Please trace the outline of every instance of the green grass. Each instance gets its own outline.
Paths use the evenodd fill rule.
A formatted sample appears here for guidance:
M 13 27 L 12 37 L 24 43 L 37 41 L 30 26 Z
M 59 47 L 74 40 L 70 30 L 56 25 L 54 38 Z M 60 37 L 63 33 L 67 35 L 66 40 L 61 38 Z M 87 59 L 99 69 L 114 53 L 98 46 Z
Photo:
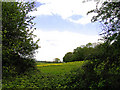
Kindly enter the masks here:
M 63 75 L 70 73 L 70 71 L 81 66 L 82 65 L 84 61 L 78 61 L 80 62 L 75 61 L 77 62 L 62 63 L 62 66 L 61 63 L 57 63 L 58 65 L 53 65 L 56 64 L 56 63 L 40 63 L 36 65 L 45 65 L 50 64 L 52 65 L 46 66 L 39 66 L 37 67 L 42 73 L 54 75 L 61 75 L 65 74 Z M 59 65 L 59 64 L 60 64 L 61 65 Z
M 20 75 L 16 77 L 12 77 L 6 80 L 7 79 L 3 79 L 3 85 L 2 83 L 3 88 L 42 88 L 40 89 L 45 88 L 58 88 L 56 87 L 60 88 L 58 87 L 62 84 L 60 83 L 67 82 L 64 80 L 66 75 L 71 73 L 70 72 L 70 71 L 76 68 L 81 67 L 84 62 L 82 61 L 78 61 L 80 62 L 76 62 L 62 63 L 42 63 L 38 62 L 36 68 L 37 66 L 38 71 L 27 72 L 26 74 Z M 40 65 L 44 65 L 42 66 L 38 66 Z M 45 65 L 49 65 L 48 66 L 44 66 Z

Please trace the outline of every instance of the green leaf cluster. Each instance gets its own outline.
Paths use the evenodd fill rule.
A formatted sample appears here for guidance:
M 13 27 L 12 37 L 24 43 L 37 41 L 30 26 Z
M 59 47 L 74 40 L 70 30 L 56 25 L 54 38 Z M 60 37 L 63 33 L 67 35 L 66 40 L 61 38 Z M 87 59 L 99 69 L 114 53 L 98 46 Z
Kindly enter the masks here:
M 110 41 L 108 42 L 113 42 L 111 41 L 116 40 L 117 37 L 120 33 L 120 6 L 119 8 L 120 4 L 120 1 L 114 2 L 109 2 L 105 1 L 99 9 L 98 6 L 100 4 L 96 5 L 96 9 L 89 11 L 88 14 L 91 13 L 96 13 L 97 15 L 92 17 L 91 21 L 94 22 L 98 21 L 100 22 L 102 26 L 102 30 L 103 30 L 101 34 L 102 35 L 104 35 L 104 39 Z
M 34 8 L 35 2 L 25 2 L 27 3 L 19 2 L 21 3 L 15 2 L 2 2 L 2 58 L 3 56 L 2 61 L 4 67 L 15 67 L 16 71 L 20 73 L 25 71 L 26 70 L 31 67 L 34 67 L 35 63 L 34 58 L 35 50 L 39 48 L 38 44 L 39 39 L 35 42 L 34 43 L 33 38 L 36 36 L 33 33 L 33 31 L 36 29 L 32 26 L 36 25 L 33 23 L 33 19 L 36 17 L 30 16 L 29 17 L 28 13 L 36 9 Z M 4 70 L 3 68 L 3 74 L 4 72 L 5 68 Z

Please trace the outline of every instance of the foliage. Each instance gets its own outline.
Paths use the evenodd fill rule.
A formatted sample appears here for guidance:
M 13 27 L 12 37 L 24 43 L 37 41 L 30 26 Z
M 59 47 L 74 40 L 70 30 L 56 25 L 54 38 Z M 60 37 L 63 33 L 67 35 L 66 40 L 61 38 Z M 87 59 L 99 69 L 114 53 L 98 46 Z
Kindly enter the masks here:
M 105 62 L 107 63 L 105 67 L 107 72 L 109 68 L 112 68 L 112 64 L 116 64 L 114 65 L 119 66 L 120 64 L 117 62 L 119 62 L 120 52 L 120 9 L 119 5 L 120 7 L 120 3 L 119 1 L 117 2 L 104 2 L 100 8 L 97 8 L 87 13 L 95 12 L 93 13 L 97 13 L 97 15 L 95 16 L 93 16 L 92 20 L 93 22 L 98 21 L 100 21 L 103 25 L 103 33 L 100 35 L 104 35 L 104 39 L 105 43 L 104 44 L 104 48 L 103 53 L 104 51 L 104 57 L 102 59 L 100 58 L 101 59 L 101 63 Z
M 48 89 L 59 88 L 64 89 L 62 88 L 69 89 L 80 89 L 84 90 L 89 89 L 94 90 L 105 89 L 109 90 L 114 89 L 119 89 L 120 87 L 120 42 L 119 17 L 119 9 L 120 3 L 118 2 L 104 2 L 102 6 L 98 9 L 90 11 L 98 13 L 98 15 L 93 17 L 92 21 L 96 21 L 100 20 L 100 22 L 104 24 L 104 28 L 103 29 L 104 33 L 101 35 L 105 35 L 104 39 L 105 42 L 101 44 L 96 45 L 89 43 L 84 46 L 78 47 L 72 52 L 65 54 L 63 61 L 68 63 L 57 63 L 60 65 L 56 65 L 51 63 L 48 63 L 52 65 L 45 64 L 45 67 L 42 62 L 42 64 L 35 66 L 41 71 L 34 71 L 36 70 L 26 72 L 26 73 L 19 75 L 16 77 L 14 77 L 14 72 L 15 74 L 14 70 L 17 70 L 17 67 L 3 67 L 8 75 L 8 72 L 13 72 L 9 77 L 10 78 L 3 77 L 3 88 L 38 88 L 42 89 L 46 88 Z M 20 55 L 11 52 L 14 56 L 15 60 L 17 60 L 19 56 Z M 10 60 L 14 57 L 10 54 L 11 59 Z M 80 62 L 70 62 L 72 61 L 78 61 Z M 31 65 L 33 65 L 34 66 L 35 65 L 31 63 Z M 6 57 L 7 61 L 8 57 Z M 27 62 L 30 60 L 29 58 Z M 85 60 L 83 61 L 79 61 L 81 60 Z M 23 59 L 23 60 L 27 61 L 24 59 Z M 6 53 L 8 52 L 3 52 Z M 7 69 L 10 68 L 12 69 Z
M 103 33 L 100 35 L 104 35 L 104 43 L 99 45 L 94 48 L 95 50 L 93 56 L 95 57 L 91 59 L 90 60 L 91 63 L 86 63 L 86 65 L 83 65 L 84 75 L 83 73 L 84 78 L 80 79 L 77 78 L 82 75 L 80 71 L 80 74 L 81 75 L 76 76 L 76 79 L 71 81 L 75 81 L 76 82 L 73 82 L 73 86 L 77 81 L 74 80 L 82 80 L 84 81 L 82 85 L 86 85 L 84 86 L 90 89 L 119 89 L 120 87 L 120 81 L 119 83 L 120 77 L 120 58 L 119 60 L 120 54 L 120 38 L 119 40 L 120 34 L 119 22 L 120 18 L 119 14 L 120 10 L 119 7 L 120 2 L 104 2 L 102 6 L 98 9 L 97 7 L 96 9 L 89 12 L 93 12 L 97 13 L 97 16 L 94 16 L 92 19 L 93 22 L 98 21 L 100 21 L 103 25 Z M 80 84 L 81 86 L 81 82 L 76 86 L 78 89 Z M 87 82 L 91 82 L 92 83 L 90 83 Z M 77 71 L 78 72 L 79 74 L 79 71 Z
M 80 60 L 80 55 L 82 60 L 86 59 L 84 57 L 90 60 L 82 66 L 82 71 L 81 69 L 73 70 L 71 74 L 67 76 L 69 81 L 70 82 L 64 83 L 68 86 L 66 88 L 85 89 L 119 89 L 120 87 L 120 6 L 120 2 L 104 2 L 100 8 L 97 8 L 87 13 L 95 12 L 93 13 L 97 13 L 97 15 L 95 16 L 93 16 L 92 20 L 93 22 L 98 21 L 103 25 L 103 33 L 100 35 L 104 35 L 104 43 L 98 45 L 93 48 L 93 51 L 90 51 L 90 57 L 91 58 L 88 58 L 89 54 L 89 53 L 86 53 L 89 49 L 86 47 L 87 45 L 83 47 L 78 47 L 76 50 L 75 58 L 79 58 L 78 60 Z M 84 50 L 86 51 L 85 54 L 84 55 Z
M 120 70 L 120 66 L 116 67 L 118 68 L 114 67 L 107 72 L 103 69 L 107 69 L 105 67 L 107 63 L 104 62 L 99 64 L 100 65 L 98 65 L 92 61 L 90 60 L 85 61 L 82 65 L 83 66 L 72 70 L 71 73 L 67 74 L 66 77 L 65 79 L 64 77 L 64 81 L 67 81 L 61 84 L 62 88 L 71 89 L 69 88 L 74 89 L 80 89 L 84 90 L 89 89 L 93 90 L 96 89 L 94 90 L 103 89 L 119 89 L 120 87 L 120 82 L 119 84 L 120 77 L 120 73 L 119 75 Z M 94 60 L 97 61 L 99 60 Z
M 63 58 L 63 62 L 72 62 L 73 60 L 73 53 L 72 52 L 68 52 L 68 54 L 67 52 Z
M 101 47 L 99 46 L 103 44 L 97 43 L 95 43 L 91 44 L 93 43 L 89 43 L 87 44 L 83 46 L 83 45 L 79 47 L 76 48 L 76 50 L 75 48 L 73 52 L 70 52 L 66 53 L 64 57 L 63 56 L 63 61 L 66 62 L 79 61 L 88 60 L 97 58 L 99 57 L 96 57 L 100 55 L 100 52 L 99 55 L 96 55 L 99 53 L 96 53 L 96 51 L 99 52 L 98 48 L 99 50 L 99 48 L 96 47 Z
M 59 58 L 55 58 L 54 61 L 55 62 L 60 62 L 60 59 Z
M 103 27 L 102 31 L 103 30 L 102 36 L 103 34 L 104 36 L 104 38 L 110 41 L 110 42 L 116 39 L 117 37 L 120 33 L 120 25 L 119 27 L 120 23 L 120 10 L 119 12 L 120 8 L 119 5 L 120 7 L 120 1 L 116 2 L 106 2 L 108 1 L 104 2 L 100 8 L 99 9 L 96 5 L 96 9 L 92 10 L 87 13 L 89 13 L 93 12 L 97 14 L 95 17 L 94 15 L 91 21 L 93 22 L 98 21 L 100 21 Z
M 39 48 L 39 46 L 37 44 L 38 40 L 35 42 L 34 43 L 33 38 L 36 36 L 32 34 L 35 29 L 33 28 L 34 24 L 32 21 L 35 17 L 29 16 L 28 14 L 29 12 L 34 10 L 34 6 L 35 4 L 34 2 L 30 3 L 28 2 L 24 3 L 12 2 L 2 2 L 2 55 L 3 59 L 2 60 L 3 66 L 7 68 L 7 67 L 15 67 L 16 71 L 16 72 L 20 73 L 25 71 L 29 68 L 34 67 L 35 63 L 33 56 L 34 56 L 35 50 Z M 5 69 L 3 69 L 3 72 L 4 74 L 6 71 L 4 72 Z M 10 68 L 8 69 L 9 70 Z
M 89 89 L 110 89 L 119 88 L 119 82 L 120 78 L 118 77 L 119 75 L 120 67 L 117 68 L 115 72 L 115 68 L 108 73 L 112 75 L 108 75 L 107 73 L 101 74 L 101 72 L 104 68 L 105 64 L 104 63 L 100 64 L 99 65 L 96 69 L 94 66 L 95 63 L 91 62 L 93 61 L 88 60 L 86 61 L 85 61 L 62 63 L 63 65 L 57 65 L 59 66 L 54 65 L 44 66 L 41 67 L 37 66 L 38 70 L 37 71 L 35 70 L 27 72 L 23 74 L 19 75 L 16 77 L 11 77 L 7 78 L 3 77 L 3 90 L 7 88 L 31 88 L 48 89 L 52 89 L 56 88 L 60 89 L 80 89 L 84 90 Z M 41 65 L 40 63 L 37 65 Z M 56 63 L 52 63 L 50 64 L 54 64 Z M 43 62 L 42 65 L 44 65 Z M 57 63 L 60 64 L 62 64 L 61 63 Z M 107 79 L 104 79 L 105 77 Z M 104 75 L 102 76 L 100 75 Z M 104 78 L 102 77 L 104 76 Z
M 65 87 L 67 85 L 63 85 L 64 82 L 64 84 L 69 81 L 66 81 L 66 77 L 65 76 L 69 73 L 70 73 L 71 70 L 75 68 L 81 67 L 84 62 L 82 61 L 77 62 L 63 63 L 62 62 L 63 65 L 51 65 L 54 64 L 56 63 L 50 63 L 48 64 L 52 64 L 48 66 L 43 67 L 45 66 L 39 67 L 41 66 L 37 66 L 38 70 L 36 70 L 28 71 L 23 74 L 19 75 L 15 77 L 13 76 L 8 77 L 10 78 L 3 77 L 2 83 L 3 89 L 3 90 L 7 88 L 31 88 L 35 89 L 33 88 L 46 89 L 63 88 L 62 85 Z M 37 65 L 46 65 L 46 63 L 37 63 Z M 57 63 L 57 64 L 61 64 L 61 63 Z

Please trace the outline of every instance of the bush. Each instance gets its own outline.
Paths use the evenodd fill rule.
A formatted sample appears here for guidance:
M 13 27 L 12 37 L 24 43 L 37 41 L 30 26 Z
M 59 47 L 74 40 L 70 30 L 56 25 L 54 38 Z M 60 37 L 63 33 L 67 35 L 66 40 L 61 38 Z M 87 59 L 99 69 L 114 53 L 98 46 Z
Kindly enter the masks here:
M 17 75 L 17 72 L 15 70 L 16 68 L 12 66 L 7 67 L 3 66 L 2 69 L 2 75 L 3 77 L 7 77 L 7 78 L 12 76 L 13 77 Z
M 66 78 L 63 80 L 67 82 L 62 83 L 61 86 L 64 88 L 81 89 L 83 90 L 90 89 L 94 90 L 94 89 L 98 90 L 99 89 L 109 89 L 107 90 L 111 89 L 109 90 L 114 89 L 119 89 L 120 87 L 120 66 L 115 68 L 115 66 L 113 69 L 111 68 L 110 67 L 108 71 L 105 71 L 105 67 L 106 63 L 104 62 L 98 65 L 96 65 L 96 63 L 89 60 L 88 61 L 84 61 L 86 62 L 82 65 L 82 67 L 72 70 L 70 74 L 66 75 Z

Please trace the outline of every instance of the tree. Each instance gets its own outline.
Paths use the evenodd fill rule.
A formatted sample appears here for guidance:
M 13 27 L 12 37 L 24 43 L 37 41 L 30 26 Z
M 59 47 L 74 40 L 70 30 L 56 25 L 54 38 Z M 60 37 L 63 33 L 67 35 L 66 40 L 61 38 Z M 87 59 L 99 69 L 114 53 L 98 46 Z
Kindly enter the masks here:
M 109 57 L 111 59 L 110 62 L 110 63 L 115 61 L 119 59 L 117 59 L 115 60 L 116 57 L 119 58 L 120 54 L 118 54 L 120 51 L 119 52 L 120 47 L 120 43 L 119 39 L 120 35 L 120 1 L 116 1 L 118 2 L 104 2 L 100 8 L 95 8 L 97 9 L 92 10 L 89 12 L 87 13 L 89 13 L 93 12 L 98 14 L 96 16 L 93 16 L 92 21 L 93 22 L 98 21 L 102 24 L 103 28 L 102 27 L 103 33 L 100 34 L 103 35 L 104 35 L 105 47 L 106 49 L 104 50 L 106 54 L 106 57 Z M 116 42 L 117 47 L 113 45 L 115 45 L 115 44 Z M 114 48 L 115 47 L 117 48 Z
M 3 2 L 2 5 L 2 48 L 3 62 L 2 60 L 3 66 L 3 70 L 4 72 L 4 67 L 15 67 L 16 71 L 21 73 L 22 72 L 26 71 L 28 68 L 33 67 L 34 67 L 35 64 L 34 57 L 35 50 L 39 48 L 38 44 L 37 44 L 39 40 L 38 39 L 35 43 L 33 40 L 34 37 L 36 37 L 33 33 L 33 32 L 35 29 L 34 27 L 33 29 L 34 23 L 31 21 L 36 17 L 30 16 L 29 17 L 28 13 L 36 9 L 33 7 L 35 6 L 35 2 L 30 2 L 32 3 L 27 2 L 25 3 L 19 2 L 21 3 L 15 2 Z
M 73 52 L 70 52 L 66 53 L 64 57 L 63 58 L 64 63 L 65 62 L 78 61 L 88 60 L 94 58 L 94 54 L 93 54 L 95 50 L 95 48 L 96 46 L 91 43 L 89 43 L 85 45 L 80 45 L 82 46 L 78 47 L 76 49 L 75 48 Z
M 82 65 L 82 71 L 80 68 L 75 71 L 72 71 L 71 74 L 70 82 L 67 83 L 68 88 L 69 87 L 73 87 L 75 89 L 96 89 L 115 89 L 119 89 L 120 87 L 120 81 L 119 83 L 120 77 L 120 1 L 118 2 L 104 2 L 100 8 L 97 8 L 87 13 L 89 13 L 93 12 L 98 14 L 92 18 L 92 22 L 99 21 L 103 26 L 103 33 L 100 35 L 103 35 L 104 39 L 104 43 L 102 44 L 100 44 L 94 47 L 92 57 L 93 55 L 93 59 L 91 59 L 86 62 Z M 79 49 L 77 48 L 75 52 L 80 52 L 82 49 L 86 51 L 89 51 L 89 48 L 85 46 L 85 47 L 79 48 Z M 78 53 L 77 57 L 79 55 Z M 72 77 L 75 76 L 74 78 Z M 90 51 L 91 53 L 91 50 Z M 68 76 L 67 77 L 68 79 Z
M 89 44 L 86 44 L 87 49 L 88 48 L 92 47 L 92 43 L 87 43 Z
M 100 78 L 98 80 L 98 84 L 97 84 L 99 88 L 99 84 L 102 83 L 102 88 L 114 89 L 115 88 L 120 88 L 120 83 L 116 80 L 119 80 L 120 78 L 120 74 L 117 72 L 120 72 L 120 60 L 119 62 L 120 58 L 120 1 L 117 0 L 117 2 L 104 2 L 100 8 L 95 8 L 97 9 L 92 10 L 89 12 L 87 13 L 95 12 L 93 13 L 97 13 L 97 15 L 92 17 L 92 22 L 99 21 L 102 25 L 103 26 L 102 31 L 102 32 L 104 32 L 99 35 L 103 35 L 104 39 L 104 43 L 103 44 L 98 46 L 97 49 L 97 50 L 102 51 L 102 52 L 98 60 L 92 60 L 96 62 L 92 62 L 94 63 L 94 68 L 98 74 Z M 101 82 L 105 81 L 104 82 L 104 83 Z
M 53 62 L 60 62 L 60 59 L 58 58 L 53 59 L 56 60 Z
M 63 62 L 72 62 L 73 60 L 73 53 L 72 52 L 68 52 L 68 54 L 67 52 L 63 58 Z
M 93 22 L 98 21 L 102 24 L 103 28 L 102 31 L 103 29 L 103 33 L 100 35 L 104 35 L 104 39 L 110 42 L 114 41 L 112 40 L 116 40 L 116 39 L 120 33 L 120 1 L 117 0 L 116 2 L 104 2 L 100 8 L 99 9 L 96 5 L 96 9 L 89 11 L 88 14 L 92 12 L 96 13 L 98 15 L 94 16 L 93 17 L 91 20 Z
M 78 46 L 75 50 L 74 48 L 73 55 L 73 61 L 83 61 L 85 57 L 84 56 L 85 49 L 83 49 L 84 47 L 83 48 L 79 47 Z

